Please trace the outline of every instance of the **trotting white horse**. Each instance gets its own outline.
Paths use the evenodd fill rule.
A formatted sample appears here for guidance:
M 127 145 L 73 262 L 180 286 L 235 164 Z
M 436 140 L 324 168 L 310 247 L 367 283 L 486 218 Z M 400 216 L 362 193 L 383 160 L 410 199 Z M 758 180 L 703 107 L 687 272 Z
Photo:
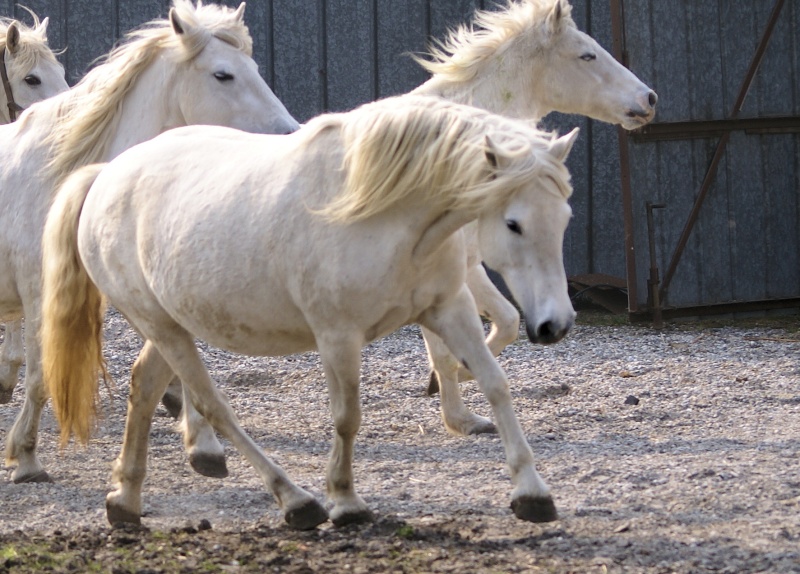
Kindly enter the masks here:
M 421 95 L 435 95 L 511 117 L 537 121 L 552 111 L 583 115 L 630 129 L 642 126 L 654 118 L 657 95 L 589 36 L 578 30 L 571 16 L 571 7 L 567 0 L 510 0 L 502 11 L 477 12 L 472 28 L 460 27 L 425 60 L 417 59 L 432 75 L 431 79 L 411 93 Z M 469 378 L 469 374 L 432 334 L 423 329 L 431 365 L 438 364 L 440 369 L 432 371 L 430 392 L 440 386 L 442 419 L 452 434 L 463 435 L 497 431 L 490 420 L 472 413 L 461 400 L 457 380 Z M 482 315 L 491 319 L 492 325 L 487 341 L 495 356 L 519 335 L 520 315 L 487 277 L 473 226 L 468 226 L 469 247 L 468 284 Z M 510 220 L 506 231 L 513 249 L 514 238 L 529 232 L 518 221 Z M 545 343 L 550 336 L 545 325 L 544 331 L 527 333 L 533 339 Z M 497 269 L 506 279 L 511 270 Z M 176 404 L 180 401 L 179 392 L 174 399 Z
M 49 47 L 46 34 L 49 18 L 40 21 L 36 14 L 30 11 L 35 25 L 31 28 L 16 20 L 0 18 L 0 96 L 0 124 L 6 124 L 16 119 L 17 115 L 34 103 L 48 98 L 68 89 L 63 68 Z M 22 321 L 16 320 L 6 324 L 3 342 L 0 346 L 0 405 L 10 401 L 24 356 Z
M 96 161 L 107 161 L 128 148 L 169 129 L 190 124 L 219 124 L 256 132 L 289 133 L 300 127 L 259 75 L 251 56 L 252 40 L 243 21 L 244 3 L 236 11 L 216 5 L 193 5 L 187 0 L 176 0 L 167 20 L 155 21 L 133 33 L 73 89 L 30 107 L 16 123 L 0 127 L 0 250 L 0 318 L 8 320 L 26 316 L 28 333 L 39 333 L 41 277 L 41 235 L 46 215 L 59 182 L 77 167 Z M 17 466 L 11 477 L 16 482 L 50 480 L 36 454 L 38 426 L 46 394 L 41 377 L 40 348 L 35 335 L 26 340 L 25 402 L 7 438 L 6 462 Z M 223 452 L 208 425 L 204 427 L 211 435 L 205 443 L 217 445 L 219 457 Z
M 563 163 L 578 130 L 557 140 L 518 121 L 436 98 L 404 96 L 369 104 L 349 113 L 320 116 L 291 136 L 264 136 L 202 126 L 172 131 L 125 152 L 109 164 L 86 167 L 66 180 L 48 217 L 43 243 L 44 280 L 43 357 L 46 379 L 65 442 L 73 432 L 86 441 L 92 428 L 102 353 L 103 297 L 119 309 L 147 342 L 133 368 L 124 444 L 112 474 L 117 489 L 106 497 L 109 522 L 139 522 L 150 425 L 158 399 L 175 371 L 189 389 L 198 410 L 245 456 L 274 495 L 290 526 L 311 529 L 329 517 L 315 497 L 297 486 L 243 431 L 223 395 L 216 389 L 195 347 L 195 336 L 221 348 L 252 355 L 278 355 L 318 349 L 325 372 L 336 433 L 327 471 L 327 494 L 334 505 L 329 516 L 336 525 L 369 520 L 372 513 L 354 488 L 352 465 L 354 439 L 360 425 L 359 377 L 362 346 L 409 323 L 419 323 L 434 333 L 469 367 L 493 408 L 514 486 L 510 503 L 518 518 L 533 521 L 555 520 L 557 514 L 548 488 L 536 471 L 531 450 L 513 410 L 506 376 L 488 349 L 475 303 L 465 284 L 466 248 L 460 228 L 477 219 L 483 254 L 489 264 L 518 267 L 509 285 L 534 329 L 548 323 L 554 333 L 565 334 L 574 319 L 562 259 L 562 238 L 571 215 L 569 174 Z M 512 262 L 502 231 L 512 217 L 532 230 L 523 239 L 529 246 Z
M 432 78 L 411 93 L 439 96 L 511 117 L 537 121 L 552 111 L 583 115 L 630 129 L 639 128 L 654 118 L 657 95 L 589 36 L 578 30 L 571 16 L 571 7 L 566 0 L 509 0 L 505 9 L 497 12 L 479 12 L 475 19 L 476 28 L 460 27 L 433 51 L 428 60 L 416 59 L 432 74 Z M 452 434 L 463 435 L 497 431 L 490 420 L 472 413 L 461 400 L 457 381 L 470 378 L 470 374 L 432 333 L 422 328 L 431 364 L 440 366 L 432 372 L 429 393 L 441 389 L 441 411 L 445 426 Z M 487 342 L 495 356 L 518 337 L 520 315 L 494 285 L 481 264 L 483 259 L 476 235 L 477 226 L 466 227 L 469 255 L 467 283 L 482 315 L 493 321 Z M 528 321 L 527 332 L 530 340 L 543 343 L 556 338 L 545 324 L 536 332 Z M 532 232 L 515 219 L 508 219 L 506 232 L 511 246 L 514 238 Z M 512 269 L 494 268 L 508 281 Z

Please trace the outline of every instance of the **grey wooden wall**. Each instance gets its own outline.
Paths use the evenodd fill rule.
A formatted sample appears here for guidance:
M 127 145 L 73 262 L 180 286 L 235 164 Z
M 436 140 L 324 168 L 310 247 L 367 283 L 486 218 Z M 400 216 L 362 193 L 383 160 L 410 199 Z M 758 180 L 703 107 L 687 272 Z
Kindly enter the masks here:
M 680 307 L 735 301 L 753 301 L 800 296 L 800 133 L 754 135 L 734 131 L 715 180 L 669 290 L 668 304 Z M 625 25 L 631 66 L 643 80 L 656 87 L 660 97 L 657 120 L 661 122 L 720 119 L 729 116 L 775 0 L 684 0 L 666 3 L 661 0 L 627 0 Z M 646 302 L 646 280 L 649 264 L 645 217 L 645 201 L 664 203 L 668 206 L 655 214 L 658 261 L 663 275 L 717 145 L 718 137 L 694 140 L 631 144 L 631 153 L 639 300 Z M 740 117 L 800 116 L 800 2 L 787 1 Z
M 245 16 L 255 42 L 254 56 L 265 79 L 300 121 L 327 110 L 344 110 L 376 98 L 405 92 L 425 81 L 427 75 L 407 57 L 407 52 L 423 51 L 429 37 L 442 37 L 449 26 L 468 21 L 476 8 L 492 9 L 494 0 L 250 0 Z M 800 295 L 800 166 L 798 135 L 749 135 L 736 131 L 669 293 L 669 304 L 683 306 Z M 660 94 L 657 122 L 723 118 L 730 112 L 737 91 L 773 4 L 772 0 L 625 0 L 625 25 L 631 69 Z M 624 277 L 626 273 L 619 158 L 616 128 L 581 118 L 552 115 L 545 119 L 545 125 L 563 132 L 578 124 L 583 131 L 570 159 L 575 191 L 572 202 L 574 214 L 564 249 L 568 274 L 601 273 Z M 716 144 L 715 138 L 641 144 L 631 143 L 634 231 L 640 304 L 646 303 L 647 243 L 644 206 L 647 200 L 666 203 L 668 208 L 656 214 L 658 264 L 664 272 Z M 77 82 L 95 57 L 107 52 L 121 34 L 147 20 L 167 15 L 169 0 L 23 0 L 39 14 L 51 16 L 50 39 L 55 48 L 67 48 L 61 58 L 67 67 L 69 83 Z M 742 115 L 751 116 L 799 114 L 800 92 L 797 64 L 800 59 L 800 4 L 788 1 Z M 609 50 L 612 44 L 609 1 L 573 0 L 576 23 Z M 10 0 L 0 0 L 0 14 L 28 17 Z M 234 7 L 239 0 L 223 0 Z

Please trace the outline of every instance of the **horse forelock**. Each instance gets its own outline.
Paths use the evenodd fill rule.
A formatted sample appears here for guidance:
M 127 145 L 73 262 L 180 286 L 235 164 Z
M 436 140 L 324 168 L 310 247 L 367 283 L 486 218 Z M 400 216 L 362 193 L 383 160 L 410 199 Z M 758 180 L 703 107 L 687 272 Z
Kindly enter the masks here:
M 18 69 L 23 71 L 32 69 L 41 61 L 57 62 L 55 55 L 48 45 L 45 29 L 41 25 L 38 16 L 34 13 L 29 11 L 34 21 L 34 27 L 30 27 L 19 21 L 6 18 L 0 18 L 0 53 L 5 50 L 8 27 L 15 22 L 20 34 L 20 41 L 18 49 L 14 56 L 15 62 L 19 64 Z M 9 73 L 13 74 L 14 70 L 9 69 Z
M 252 39 L 246 26 L 234 16 L 234 11 L 223 6 L 198 4 L 194 6 L 190 0 L 174 0 L 174 7 L 179 18 L 187 25 L 182 35 L 176 35 L 168 19 L 154 20 L 127 34 L 121 43 L 107 55 L 71 90 L 58 99 L 56 119 L 47 141 L 51 148 L 50 171 L 59 179 L 81 166 L 98 161 L 102 158 L 111 139 L 111 131 L 121 103 L 140 75 L 155 59 L 157 55 L 167 52 L 173 61 L 183 63 L 190 61 L 198 55 L 213 38 L 226 42 L 249 56 L 252 54 Z
M 413 195 L 415 203 L 428 202 L 441 211 L 460 210 L 476 217 L 485 210 L 508 201 L 510 197 L 534 178 L 546 173 L 557 182 L 562 196 L 567 196 L 569 174 L 562 162 L 557 162 L 547 150 L 554 136 L 523 123 L 474 108 L 435 98 L 416 96 L 401 96 L 366 105 L 352 113 L 336 115 L 345 152 L 343 165 L 346 181 L 344 188 L 327 206 L 318 212 L 331 220 L 345 222 L 361 220 L 384 211 Z M 492 169 L 487 160 L 487 135 L 491 138 L 492 150 L 500 159 L 501 168 Z M 331 126 L 321 119 L 316 124 L 318 128 Z
M 450 31 L 445 40 L 434 40 L 426 56 L 411 56 L 431 74 L 452 82 L 466 82 L 472 80 L 494 57 L 502 54 L 514 41 L 526 38 L 533 40 L 545 41 L 545 35 L 538 33 L 556 2 L 562 0 L 508 0 L 507 5 L 500 11 L 477 11 L 472 25 L 462 25 Z M 571 16 L 571 5 L 565 2 L 562 13 L 563 23 L 568 26 L 576 26 Z

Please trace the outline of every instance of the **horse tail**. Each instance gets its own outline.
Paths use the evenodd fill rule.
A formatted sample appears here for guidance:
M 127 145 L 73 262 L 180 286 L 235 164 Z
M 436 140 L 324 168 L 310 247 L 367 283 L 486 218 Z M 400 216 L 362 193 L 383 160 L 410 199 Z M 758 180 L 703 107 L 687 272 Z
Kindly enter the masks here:
M 61 431 L 61 446 L 65 447 L 73 433 L 83 444 L 88 442 L 97 418 L 98 392 L 98 375 L 108 377 L 102 353 L 102 333 L 104 310 L 103 297 L 88 275 L 78 252 L 78 223 L 83 205 L 89 190 L 102 169 L 103 164 L 94 164 L 77 170 L 64 181 L 48 214 L 43 237 L 43 291 L 41 339 L 43 375 Z

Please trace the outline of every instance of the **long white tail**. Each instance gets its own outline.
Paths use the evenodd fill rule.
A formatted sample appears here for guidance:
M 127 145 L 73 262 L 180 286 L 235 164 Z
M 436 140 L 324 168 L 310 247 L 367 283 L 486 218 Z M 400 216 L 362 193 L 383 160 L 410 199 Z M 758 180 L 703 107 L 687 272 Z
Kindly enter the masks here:
M 104 164 L 95 164 L 81 168 L 65 179 L 48 214 L 43 237 L 43 308 L 41 338 L 44 380 L 53 402 L 54 411 L 61 429 L 61 445 L 65 446 L 73 434 L 83 443 L 88 442 L 97 417 L 98 377 L 107 375 L 102 352 L 102 333 L 104 310 L 103 297 L 89 277 L 81 261 L 77 243 L 78 223 L 83 205 L 90 188 L 102 169 Z

